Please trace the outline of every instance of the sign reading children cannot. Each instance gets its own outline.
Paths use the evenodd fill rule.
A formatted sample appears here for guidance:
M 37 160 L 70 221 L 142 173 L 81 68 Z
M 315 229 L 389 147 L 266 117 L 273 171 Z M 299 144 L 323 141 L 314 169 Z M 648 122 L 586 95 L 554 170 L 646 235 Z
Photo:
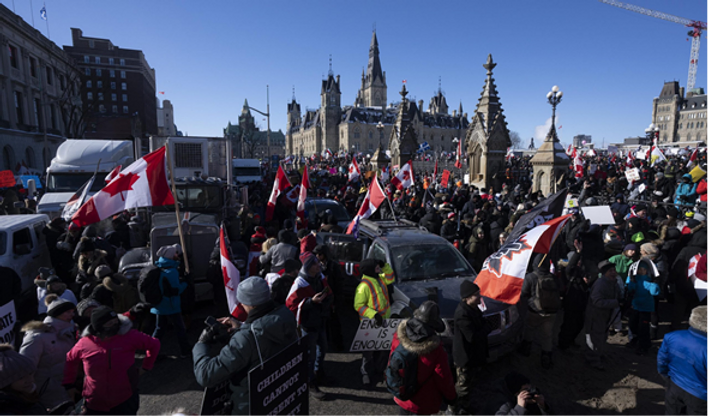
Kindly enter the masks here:
M 7 343 L 12 344 L 14 340 L 14 328 L 17 320 L 15 306 L 13 300 L 3 305 L 0 305 L 0 343 Z
M 376 327 L 374 320 L 361 320 L 357 333 L 353 341 L 350 351 L 354 352 L 390 350 L 393 336 L 401 320 L 402 319 L 385 319 L 382 326 Z

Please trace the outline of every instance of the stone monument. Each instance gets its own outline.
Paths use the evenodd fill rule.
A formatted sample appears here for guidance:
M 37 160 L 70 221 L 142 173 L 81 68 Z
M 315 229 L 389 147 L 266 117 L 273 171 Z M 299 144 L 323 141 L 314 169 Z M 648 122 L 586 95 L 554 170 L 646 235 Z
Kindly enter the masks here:
M 552 106 L 553 110 L 551 127 L 544 141 L 538 149 L 531 161 L 533 168 L 533 191 L 540 191 L 544 196 L 548 196 L 556 192 L 560 189 L 560 185 L 564 176 L 568 174 L 570 160 L 558 139 L 555 126 L 555 111 L 557 104 L 561 102 L 562 93 L 555 85 L 547 95 L 548 101 Z

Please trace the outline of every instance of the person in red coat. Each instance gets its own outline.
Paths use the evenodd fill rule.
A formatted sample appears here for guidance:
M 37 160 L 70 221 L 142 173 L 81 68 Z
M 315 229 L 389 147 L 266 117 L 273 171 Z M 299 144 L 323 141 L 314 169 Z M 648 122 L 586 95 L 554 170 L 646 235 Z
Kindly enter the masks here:
M 395 401 L 400 408 L 399 414 L 434 414 L 439 412 L 443 401 L 449 404 L 453 404 L 457 398 L 455 389 L 453 376 L 449 366 L 448 356 L 442 345 L 440 338 L 435 333 L 445 331 L 444 323 L 440 317 L 439 307 L 434 301 L 425 301 L 414 313 L 413 318 L 401 321 L 391 343 L 391 353 L 401 344 L 405 349 L 418 355 L 418 387 L 416 393 L 410 400 L 404 401 L 394 397 Z

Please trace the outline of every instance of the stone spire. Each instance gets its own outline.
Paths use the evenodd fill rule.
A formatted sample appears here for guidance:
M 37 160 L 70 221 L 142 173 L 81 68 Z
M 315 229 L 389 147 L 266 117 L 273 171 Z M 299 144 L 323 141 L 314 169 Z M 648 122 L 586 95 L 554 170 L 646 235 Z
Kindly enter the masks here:
M 250 110 L 249 105 L 247 100 L 246 98 L 242 109 L 242 115 L 250 115 Z
M 482 66 L 487 70 L 485 84 L 475 111 L 482 116 L 485 126 L 488 131 L 491 130 L 491 125 L 501 114 L 503 112 L 494 81 L 493 74 L 493 70 L 497 64 L 493 62 L 492 55 L 489 53 L 486 63 Z
M 367 86 L 371 85 L 377 80 L 383 83 L 385 83 L 380 60 L 379 55 L 379 48 L 375 30 L 372 35 L 371 45 L 369 51 L 369 59 L 367 69 L 366 82 L 367 80 Z
M 407 98 L 408 92 L 404 83 L 400 92 L 401 98 L 395 123 L 390 135 L 389 144 L 389 149 L 391 153 L 392 164 L 401 166 L 409 160 L 413 159 L 418 147 L 418 141 L 416 132 L 411 120 L 411 104 Z

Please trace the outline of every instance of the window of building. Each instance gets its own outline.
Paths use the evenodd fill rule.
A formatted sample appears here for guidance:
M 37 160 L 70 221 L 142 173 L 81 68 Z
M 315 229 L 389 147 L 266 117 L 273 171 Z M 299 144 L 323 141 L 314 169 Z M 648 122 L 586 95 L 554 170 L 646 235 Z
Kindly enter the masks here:
M 679 129 L 683 129 L 683 126 L 681 122 L 679 125 Z
M 94 61 L 96 64 L 100 64 L 101 62 L 101 58 L 98 56 L 97 55 L 94 59 Z
M 94 48 L 95 46 L 95 41 L 93 40 L 89 40 L 89 46 L 90 48 Z
M 106 109 L 104 105 L 102 104 L 100 105 L 99 106 L 99 110 L 101 113 L 105 113 L 106 111 Z
M 116 82 L 111 82 L 110 85 L 112 90 L 115 90 L 116 88 Z
M 86 76 L 90 76 L 91 74 L 91 69 L 89 68 L 85 68 L 85 74 Z
M 114 65 L 115 64 L 114 62 L 114 58 L 109 58 L 109 63 L 110 65 Z
M 92 101 L 93 99 L 93 93 L 91 92 L 87 92 L 87 99 L 88 101 Z
M 128 106 L 123 106 L 123 113 L 127 114 L 129 111 L 129 110 Z
M 92 80 L 87 80 L 86 83 L 86 88 L 92 88 Z
M 97 88 L 101 89 L 103 88 L 103 84 L 102 81 L 98 80 L 100 81 L 97 81 Z
M 25 151 L 25 160 L 28 168 L 33 168 L 35 167 L 35 154 L 33 148 L 28 146 Z M 41 230 L 40 233 L 41 235 Z
M 126 77 L 126 71 L 120 71 L 120 77 L 123 79 L 127 78 Z
M 104 96 L 102 92 L 100 92 L 97 94 L 98 98 L 99 101 L 103 101 L 104 100 Z
M 17 121 L 20 124 L 24 124 L 23 107 L 23 96 L 21 92 L 15 90 L 14 94 L 14 98 L 16 111 Z
M 122 94 L 122 101 L 127 101 L 127 94 Z
M 371 139 L 373 138 L 373 133 L 374 132 L 370 131 L 368 133 L 368 138 Z
M 125 59 L 120 59 L 120 66 L 125 66 Z
M 102 76 L 102 70 L 100 69 L 96 69 L 96 76 Z
M 113 93 L 111 95 L 111 100 L 113 101 L 117 101 L 117 94 Z
M 118 106 L 116 105 L 112 105 L 112 113 L 116 114 L 117 112 L 118 114 Z
M 360 137 L 360 131 L 357 127 L 354 131 L 354 137 L 355 139 L 359 139 Z
M 5 168 L 10 169 L 14 169 L 15 167 L 15 160 L 13 148 L 8 145 L 6 145 L 3 149 L 3 162 L 5 166 Z
M 18 63 L 17 48 L 9 44 L 8 49 L 9 53 L 10 63 L 13 68 L 18 68 Z
M 111 78 L 115 78 L 115 70 L 110 70 L 109 73 Z
M 57 127 L 56 112 L 54 104 L 50 104 L 49 107 L 50 116 L 51 126 L 52 129 L 56 129 Z
M 121 82 L 121 89 L 123 90 L 127 90 L 127 83 L 123 82 L 122 84 Z
M 90 63 L 90 57 L 88 55 L 84 55 L 84 63 Z
M 29 59 L 30 72 L 31 76 L 36 78 L 37 76 L 37 62 L 35 58 L 31 57 Z
M 41 106 L 40 101 L 37 97 L 33 100 L 34 120 L 34 125 L 35 125 L 41 128 L 40 110 Z

